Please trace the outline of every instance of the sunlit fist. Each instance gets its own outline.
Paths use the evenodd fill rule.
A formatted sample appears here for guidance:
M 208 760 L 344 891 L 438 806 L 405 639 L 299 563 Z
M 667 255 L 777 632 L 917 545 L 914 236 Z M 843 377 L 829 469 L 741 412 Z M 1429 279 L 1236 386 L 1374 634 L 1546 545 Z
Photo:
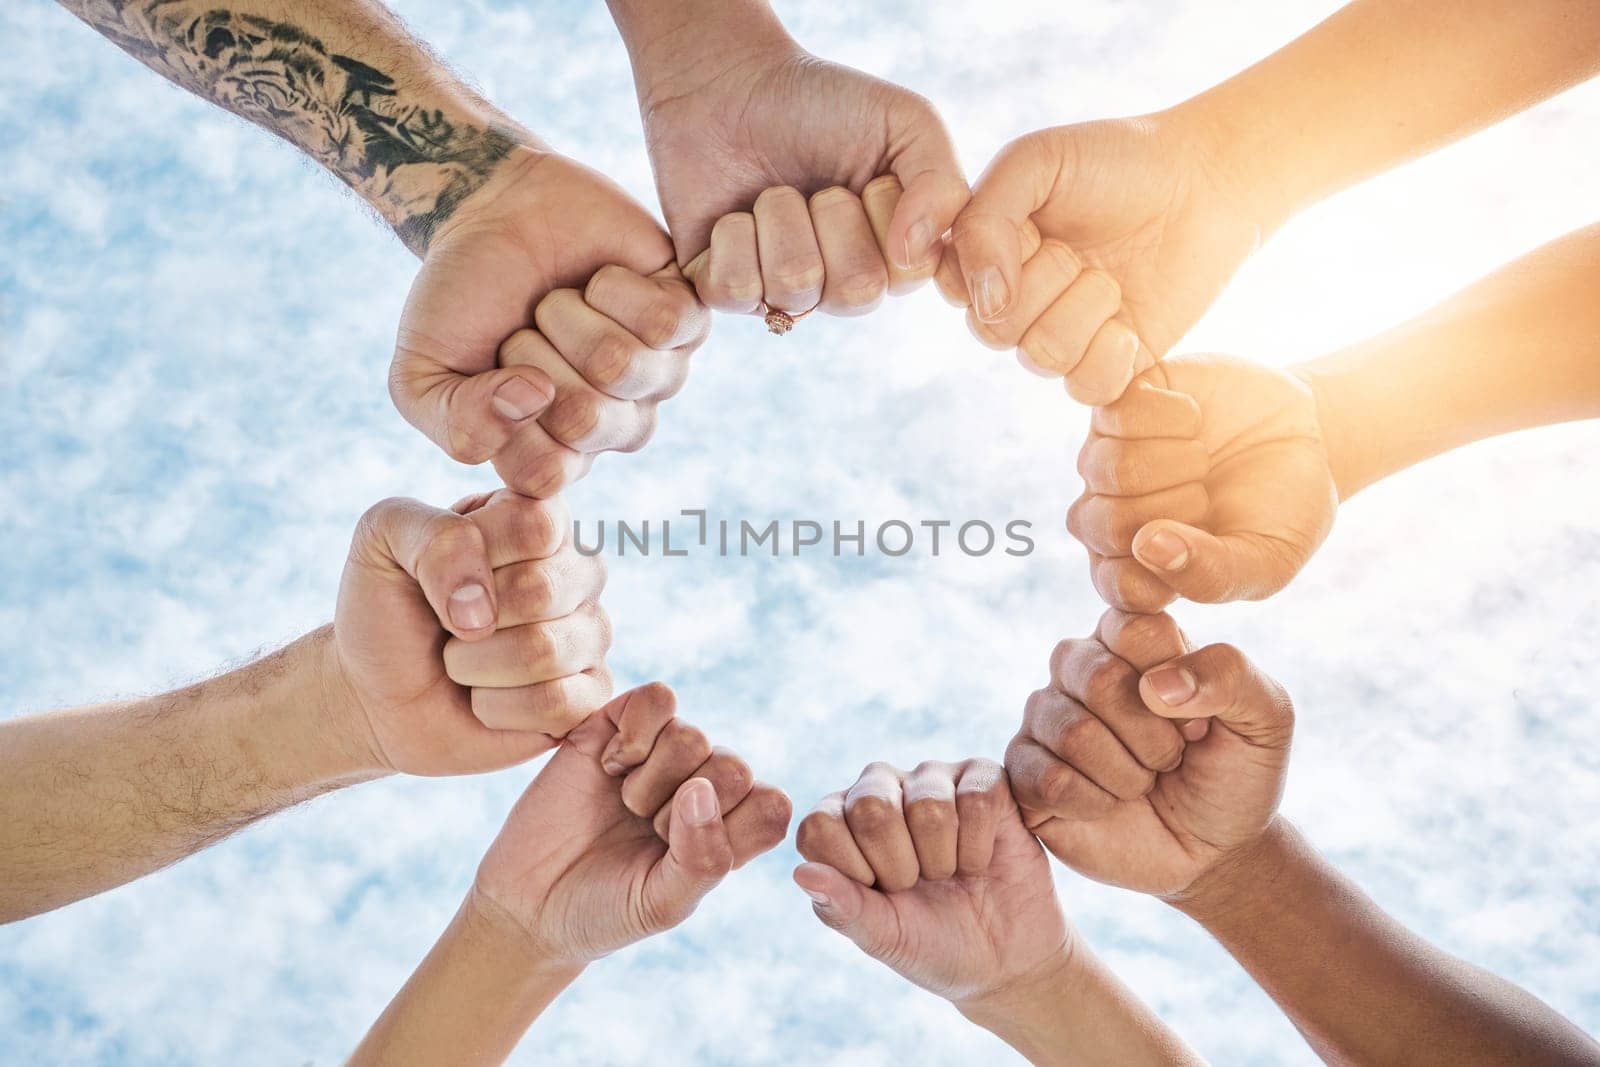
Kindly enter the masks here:
M 1137 373 L 1168 351 L 1190 328 L 1264 236 L 1227 177 L 1210 163 L 1203 138 L 1169 116 L 1096 122 L 1037 131 L 1006 146 L 974 185 L 973 198 L 954 224 L 951 247 L 939 275 L 946 297 L 969 307 L 969 324 L 981 341 L 997 349 L 1017 349 L 1022 364 L 1044 376 L 1064 378 L 1069 394 L 1088 405 L 1116 400 Z
M 942 253 L 944 235 L 969 194 L 947 132 L 929 102 L 907 90 L 812 55 L 783 35 L 750 43 L 739 24 L 697 30 L 694 55 L 675 51 L 670 59 L 636 64 L 641 109 L 661 201 L 678 256 L 706 304 L 720 310 L 746 314 L 765 306 L 797 314 L 819 308 L 839 316 L 865 313 L 888 292 L 908 291 L 932 276 Z
M 541 961 L 581 965 L 681 923 L 729 872 L 784 839 L 791 811 L 788 798 L 776 788 L 754 780 L 747 765 L 734 754 L 711 748 L 699 731 L 676 718 L 672 690 L 657 683 L 622 694 L 572 732 L 522 796 L 479 868 L 474 894 L 530 943 Z M 660 813 L 665 816 L 666 840 L 658 836 L 651 821 Z
M 1285 692 L 1229 645 L 1214 645 L 1193 651 L 1169 615 L 1126 615 L 1109 610 L 1092 639 L 1063 641 L 1052 658 L 1052 684 L 1030 697 L 1023 726 L 1008 748 L 1006 766 L 1027 823 L 1050 852 L 1084 875 L 1106 883 L 1166 897 L 1179 897 L 1199 876 L 1258 838 L 1273 817 L 1281 794 L 1293 728 L 1293 709 Z
M 881 762 L 870 765 L 847 791 L 827 795 L 800 825 L 796 844 L 806 862 L 796 869 L 794 879 L 813 900 L 818 918 L 918 986 L 961 1004 L 1041 979 L 1065 965 L 1070 934 L 1058 903 L 1046 856 L 1022 822 L 1002 768 L 989 760 L 973 759 L 957 763 L 925 762 L 908 774 Z
M 1117 403 L 1095 410 L 1078 465 L 1086 488 L 1068 513 L 1068 529 L 1088 549 L 1094 586 L 1110 606 L 1136 612 L 1157 612 L 1179 595 L 1201 603 L 1261 599 L 1280 591 L 1301 569 L 1329 534 L 1339 500 L 1310 387 L 1293 374 L 1222 355 L 1170 357 L 1141 376 Z
M 564 157 L 521 149 L 499 174 L 458 208 L 432 239 L 402 315 L 390 379 L 391 393 L 401 413 L 459 462 L 491 463 L 508 486 L 531 496 L 550 497 L 586 473 L 596 452 L 642 448 L 654 430 L 656 406 L 682 388 L 690 356 L 709 330 L 709 317 L 678 270 L 668 237 L 646 210 L 606 178 Z
M 340 585 L 333 644 L 358 731 L 376 768 L 425 775 L 474 773 L 518 763 L 547 750 L 610 697 L 611 680 L 604 663 L 610 640 L 610 624 L 597 600 L 606 575 L 598 558 L 577 554 L 571 543 L 572 524 L 561 501 L 536 501 L 505 491 L 464 501 L 450 512 L 409 500 L 384 500 L 362 517 Z

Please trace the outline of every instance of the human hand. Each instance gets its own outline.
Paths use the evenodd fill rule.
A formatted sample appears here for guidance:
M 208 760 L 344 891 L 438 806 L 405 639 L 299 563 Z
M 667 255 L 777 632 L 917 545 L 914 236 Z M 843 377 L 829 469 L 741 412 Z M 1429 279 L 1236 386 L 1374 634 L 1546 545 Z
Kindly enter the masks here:
M 943 237 L 970 193 L 946 130 L 930 102 L 905 89 L 809 54 L 777 26 L 739 18 L 703 23 L 672 47 L 634 48 L 636 79 L 647 140 L 662 204 L 679 258 L 706 304 L 720 310 L 744 314 L 768 307 L 798 314 L 818 307 L 829 314 L 854 315 L 872 310 L 886 292 L 904 293 L 927 281 L 940 261 Z
M 610 696 L 611 680 L 603 662 L 610 643 L 610 622 L 596 601 L 606 577 L 602 561 L 575 552 L 567 510 L 560 500 L 535 501 L 505 490 L 468 499 L 449 512 L 409 500 L 387 500 L 371 508 L 357 528 L 342 579 L 334 625 L 335 678 L 375 768 L 425 775 L 474 773 L 514 764 L 548 750 Z
M 1093 639 L 1063 641 L 1052 656 L 1052 684 L 1030 696 L 1022 728 L 1007 750 L 1006 766 L 1026 822 L 1046 848 L 1074 870 L 1099 881 L 1172 899 L 1179 898 L 1199 877 L 1255 841 L 1271 822 L 1281 795 L 1293 729 L 1293 708 L 1285 691 L 1229 645 L 1212 645 L 1193 652 L 1169 615 L 1128 615 L 1112 610 L 1103 616 Z M 1177 742 L 1177 721 L 1188 743 Z
M 1219 164 L 1201 125 L 1178 110 L 1140 119 L 1101 121 L 1040 130 L 1004 147 L 974 186 L 972 200 L 958 216 L 938 279 L 947 298 L 969 308 L 968 325 L 982 342 L 997 349 L 1016 348 L 1022 365 L 1046 377 L 1064 377 L 1068 393 L 1083 403 L 1100 406 L 1118 398 L 1134 376 L 1166 353 L 1192 327 L 1248 255 L 1261 243 L 1269 227 L 1255 219 L 1235 177 Z
M 1312 390 L 1294 374 L 1219 355 L 1171 357 L 1143 374 L 1117 403 L 1095 410 L 1078 465 L 1085 491 L 1068 512 L 1068 529 L 1088 549 L 1094 586 L 1111 607 L 1142 613 L 1159 611 L 1179 595 L 1201 602 L 1262 599 L 1279 591 L 1296 575 L 1329 534 L 1339 499 Z
M 683 922 L 727 873 L 784 840 L 791 811 L 789 799 L 777 788 L 753 780 L 749 767 L 733 753 L 711 747 L 701 732 L 676 718 L 673 692 L 658 682 L 620 695 L 574 730 L 522 795 L 479 868 L 473 895 L 531 947 L 535 959 L 579 966 Z M 670 816 L 666 843 L 656 834 L 651 819 L 664 808 Z
M 1023 824 L 1002 767 L 989 760 L 973 759 L 954 764 L 926 761 L 909 774 L 883 763 L 870 764 L 850 789 L 826 796 L 799 826 L 796 845 L 806 862 L 796 869 L 794 879 L 813 900 L 818 918 L 918 986 L 965 1006 L 1002 995 L 1015 998 L 1024 987 L 1050 983 L 1071 957 L 1070 936 L 1043 851 Z
M 688 370 L 688 357 L 705 339 L 710 319 L 675 266 L 670 242 L 650 213 L 605 177 L 557 154 L 520 148 L 496 176 L 459 206 L 434 235 L 409 295 L 399 328 L 389 390 L 403 416 L 463 464 L 490 461 L 506 485 L 530 496 L 547 497 L 584 476 L 598 451 L 640 449 L 653 433 L 657 405 L 680 390 Z

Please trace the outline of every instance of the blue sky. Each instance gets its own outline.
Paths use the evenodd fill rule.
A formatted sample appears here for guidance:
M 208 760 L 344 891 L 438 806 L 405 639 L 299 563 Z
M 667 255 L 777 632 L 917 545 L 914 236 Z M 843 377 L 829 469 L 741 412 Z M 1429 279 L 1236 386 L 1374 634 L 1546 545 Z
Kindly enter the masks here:
M 276 141 L 169 88 L 45 0 L 0 9 L 13 59 L 0 68 L 0 380 L 10 401 L 0 411 L 0 716 L 171 687 L 325 622 L 351 528 L 368 504 L 393 493 L 447 503 L 493 477 L 453 466 L 393 413 L 383 387 L 393 326 L 415 263 L 340 187 Z M 688 716 L 807 806 L 878 757 L 903 763 L 1001 752 L 1057 638 L 1090 630 L 1100 609 L 1060 518 L 1079 486 L 1071 463 L 1086 417 L 1059 392 L 977 345 L 930 291 L 856 322 L 814 320 L 780 343 L 751 322 L 722 320 L 647 451 L 603 458 L 571 498 L 578 515 L 647 518 L 703 506 L 728 517 L 1030 519 L 1040 544 L 1033 558 L 614 560 L 606 603 L 618 626 L 614 664 L 622 682 L 670 681 Z M 1193 637 L 1237 642 L 1296 695 L 1301 723 L 1285 808 L 1313 839 L 1397 916 L 1447 948 L 1525 984 L 1594 1031 L 1600 1016 L 1600 779 L 1591 677 L 1600 618 L 1600 431 L 1590 424 L 1477 445 L 1364 493 L 1343 511 L 1330 543 L 1291 590 L 1265 604 L 1179 611 Z M 338 1062 L 447 921 L 530 767 L 476 779 L 387 781 L 314 802 L 143 882 L 0 932 L 0 1062 Z M 1008 1050 L 820 928 L 788 878 L 788 847 L 734 877 L 684 928 L 594 966 L 523 1044 L 523 1061 L 702 1063 L 1012 1062 Z M 1268 245 L 1186 343 L 1285 364 L 1395 323 L 1522 251 L 1593 220 L 1600 90 L 1589 86 L 1308 213 Z M 1005 140 L 1039 126 L 1142 111 L 1181 99 L 1280 44 L 1333 8 L 1328 2 L 938 3 L 779 6 L 811 49 L 914 86 L 940 105 L 974 174 Z M 404 2 L 397 8 L 442 53 L 557 146 L 652 197 L 624 58 L 601 4 Z M 1204 934 L 1160 905 L 1060 874 L 1062 895 L 1092 945 L 1206 1055 L 1223 1064 L 1309 1061 L 1295 1033 Z

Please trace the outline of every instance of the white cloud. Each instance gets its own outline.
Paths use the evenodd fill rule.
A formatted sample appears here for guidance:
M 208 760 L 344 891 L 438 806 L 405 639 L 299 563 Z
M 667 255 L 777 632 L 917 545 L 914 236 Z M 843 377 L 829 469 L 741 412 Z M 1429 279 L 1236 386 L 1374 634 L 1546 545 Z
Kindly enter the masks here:
M 6 273 L 0 276 L 0 374 L 10 397 L 1 417 L 0 704 L 8 713 L 165 686 L 313 626 L 327 617 L 351 525 L 369 503 L 397 492 L 445 503 L 486 481 L 447 462 L 388 408 L 383 371 L 412 261 L 341 189 L 274 141 L 162 84 L 56 9 L 36 4 L 0 11 L 6 39 L 24 43 L 0 74 Z M 1098 611 L 1080 556 L 1061 530 L 1084 413 L 969 338 L 931 291 L 854 322 L 812 320 L 781 342 L 752 322 L 722 321 L 648 451 L 605 458 L 571 500 L 580 517 L 655 518 L 700 505 L 732 518 L 1029 518 L 1041 549 L 1031 560 L 615 560 L 608 604 L 619 620 L 615 667 L 631 681 L 659 676 L 679 687 L 685 712 L 806 805 L 871 761 L 1000 752 L 1056 638 L 1089 630 Z M 1268 604 L 1181 611 L 1196 638 L 1233 640 L 1287 683 L 1302 711 L 1287 810 L 1369 892 L 1428 937 L 1533 989 L 1592 1030 L 1600 1026 L 1600 830 L 1591 684 L 1600 564 L 1594 425 L 1538 432 L 1466 450 L 1358 496 L 1304 578 Z M 0 932 L 0 1059 L 27 1061 L 335 1062 L 356 1040 L 447 920 L 481 852 L 532 768 L 472 780 L 386 782 L 316 802 L 145 882 Z M 742 872 L 681 930 L 594 967 L 533 1032 L 522 1061 L 717 1063 L 1010 1062 L 1010 1052 L 817 925 L 789 879 L 787 850 Z M 1249 265 L 1191 341 L 1282 363 L 1382 328 L 1531 246 L 1590 221 L 1600 89 L 1591 86 L 1308 213 Z M 784 13 L 811 48 L 913 85 L 940 103 L 970 166 L 1030 127 L 1159 107 L 1237 68 L 1328 13 L 1333 3 L 996 3 L 785 6 Z M 623 56 L 600 6 L 411 3 L 401 13 L 512 112 L 644 197 L 651 191 Z M 1203 1052 L 1224 1063 L 1309 1061 L 1292 1030 L 1214 944 L 1159 905 L 1061 875 L 1067 908 L 1104 955 Z

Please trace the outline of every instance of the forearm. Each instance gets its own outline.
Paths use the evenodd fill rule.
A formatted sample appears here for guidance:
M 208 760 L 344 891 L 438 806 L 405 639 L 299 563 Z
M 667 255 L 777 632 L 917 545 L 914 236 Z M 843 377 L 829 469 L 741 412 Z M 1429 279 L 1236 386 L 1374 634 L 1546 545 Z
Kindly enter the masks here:
M 1274 55 L 1176 109 L 1215 131 L 1219 154 L 1261 210 L 1267 232 L 1295 212 L 1325 196 L 1473 132 L 1592 76 L 1600 67 L 1600 6 L 1585 0 L 1356 0 Z
M 1289 1016 L 1319 1055 L 1333 1063 L 1484 1064 L 1525 1063 L 1600 1063 L 1600 1048 L 1567 1020 L 1525 991 L 1436 949 L 1393 920 L 1314 851 L 1292 827 L 1279 820 L 1247 855 L 1223 870 L 1210 873 L 1178 907 L 1205 926 Z
M 1062 966 L 1041 982 L 986 997 L 982 1002 L 956 1005 L 968 1019 L 997 1035 L 1038 1067 L 1085 1067 L 1089 1065 L 1196 1064 L 1204 1062 L 1110 971 L 1087 947 L 1074 937 L 1074 947 Z
M 414 251 L 423 252 L 436 229 L 514 155 L 517 145 L 541 147 L 532 136 L 482 99 L 426 50 L 378 0 L 235 0 L 235 6 L 217 7 L 212 0 L 60 0 L 68 9 L 140 61 L 178 85 L 287 139 L 331 171 L 372 205 Z
M 350 781 L 374 775 L 359 745 L 346 741 L 343 698 L 328 672 L 329 630 L 321 630 L 244 669 L 162 696 L 20 718 L 0 724 L 0 923 L 28 917 L 103 891 L 170 864 L 267 815 Z
M 1486 437 L 1528 427 L 1600 416 L 1600 247 L 1599 225 L 1571 234 L 1520 259 L 1409 324 L 1299 368 L 1316 395 L 1331 467 L 1342 499 L 1380 479 L 1431 456 Z
M 464 902 L 444 934 L 366 1036 L 350 1060 L 351 1064 L 498 1064 L 504 1062 L 535 1018 L 581 973 L 582 967 L 540 959 L 532 950 L 525 933 L 495 911 L 495 906 L 474 893 Z

